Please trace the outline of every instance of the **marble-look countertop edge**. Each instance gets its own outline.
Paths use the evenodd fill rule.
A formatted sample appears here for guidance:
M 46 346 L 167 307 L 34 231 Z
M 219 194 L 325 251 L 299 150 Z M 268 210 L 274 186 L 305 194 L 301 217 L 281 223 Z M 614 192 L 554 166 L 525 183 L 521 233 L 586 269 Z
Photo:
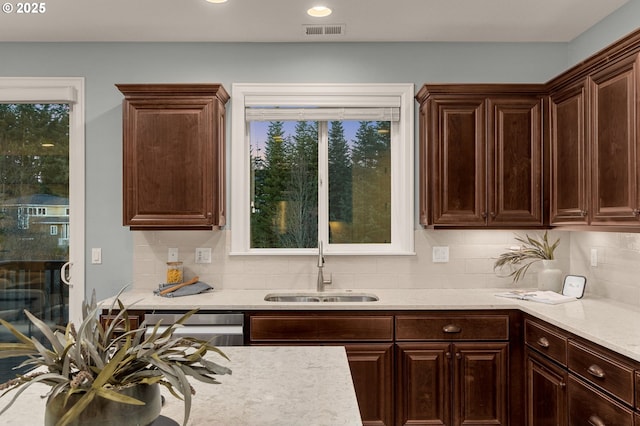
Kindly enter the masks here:
M 197 307 L 204 310 L 273 311 L 293 310 L 318 311 L 378 311 L 445 310 L 517 309 L 636 361 L 640 362 L 640 329 L 635 329 L 633 325 L 640 322 L 640 309 L 630 305 L 588 295 L 578 301 L 554 305 L 498 297 L 494 295 L 506 289 L 379 289 L 333 290 L 326 293 L 360 293 L 374 294 L 380 298 L 375 302 L 323 303 L 266 302 L 263 297 L 269 293 L 314 292 L 301 290 L 218 290 L 198 295 L 175 298 L 155 297 L 150 290 L 134 289 L 122 294 L 121 301 L 132 309 L 157 310 L 188 310 Z M 109 304 L 109 299 L 102 304 Z

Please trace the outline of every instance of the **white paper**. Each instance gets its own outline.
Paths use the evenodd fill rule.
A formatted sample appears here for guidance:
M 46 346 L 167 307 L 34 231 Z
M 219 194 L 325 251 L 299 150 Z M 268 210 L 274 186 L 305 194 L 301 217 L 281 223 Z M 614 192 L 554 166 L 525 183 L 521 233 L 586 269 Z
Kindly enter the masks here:
M 575 297 L 565 296 L 556 292 L 550 291 L 533 291 L 516 290 L 508 292 L 494 294 L 499 297 L 512 298 L 522 300 L 528 300 L 548 304 L 559 304 L 578 300 Z

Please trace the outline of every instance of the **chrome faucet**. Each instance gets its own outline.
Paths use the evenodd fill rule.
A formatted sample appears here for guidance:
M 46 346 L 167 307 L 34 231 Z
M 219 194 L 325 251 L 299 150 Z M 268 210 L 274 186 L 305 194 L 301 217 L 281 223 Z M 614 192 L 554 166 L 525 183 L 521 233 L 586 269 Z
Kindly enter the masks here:
M 318 244 L 319 250 L 318 261 L 317 266 L 318 266 L 317 289 L 318 292 L 323 292 L 326 285 L 329 285 L 333 282 L 330 276 L 328 280 L 324 280 L 323 269 L 325 262 L 323 252 L 323 248 L 322 241 L 319 241 Z

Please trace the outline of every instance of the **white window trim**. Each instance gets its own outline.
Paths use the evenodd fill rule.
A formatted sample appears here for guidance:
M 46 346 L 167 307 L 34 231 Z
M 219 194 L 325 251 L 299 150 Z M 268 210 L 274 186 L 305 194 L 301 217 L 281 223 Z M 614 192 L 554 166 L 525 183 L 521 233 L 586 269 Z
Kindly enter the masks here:
M 85 257 L 84 253 L 85 227 L 85 114 L 85 80 L 81 77 L 28 77 L 24 78 L 0 77 L 0 103 L 66 103 L 70 105 L 69 118 L 69 155 L 70 231 L 71 235 L 69 257 L 71 282 L 69 294 L 69 319 L 73 322 L 81 321 L 81 310 L 82 302 L 85 298 Z
M 249 132 L 245 112 L 247 105 L 290 106 L 311 105 L 329 107 L 341 107 L 348 103 L 350 107 L 388 106 L 383 103 L 392 98 L 400 107 L 400 120 L 392 136 L 403 143 L 392 144 L 392 244 L 371 244 L 331 245 L 321 229 L 319 238 L 324 241 L 324 252 L 328 254 L 363 255 L 414 255 L 414 137 L 414 84 L 252 84 L 238 83 L 232 85 L 231 132 L 231 210 L 230 255 L 307 255 L 317 253 L 317 249 L 251 249 L 250 244 L 250 189 Z

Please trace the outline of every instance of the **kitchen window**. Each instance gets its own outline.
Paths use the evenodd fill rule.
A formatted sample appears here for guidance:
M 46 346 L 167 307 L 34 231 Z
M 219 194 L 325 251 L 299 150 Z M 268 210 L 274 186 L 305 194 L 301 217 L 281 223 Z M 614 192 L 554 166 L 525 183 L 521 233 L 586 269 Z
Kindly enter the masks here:
M 232 89 L 231 254 L 309 254 L 317 252 L 318 241 L 323 241 L 325 253 L 334 254 L 413 254 L 413 84 L 234 84 Z

